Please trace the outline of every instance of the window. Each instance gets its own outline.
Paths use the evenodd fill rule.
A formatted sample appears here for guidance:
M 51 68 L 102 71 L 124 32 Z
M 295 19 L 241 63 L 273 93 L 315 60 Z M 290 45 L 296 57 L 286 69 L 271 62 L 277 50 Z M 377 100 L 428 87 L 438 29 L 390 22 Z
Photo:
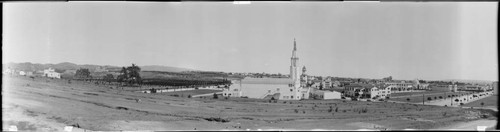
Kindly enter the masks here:
M 291 99 L 293 99 L 293 96 L 291 96 Z
M 291 93 L 293 90 L 294 89 L 290 89 Z

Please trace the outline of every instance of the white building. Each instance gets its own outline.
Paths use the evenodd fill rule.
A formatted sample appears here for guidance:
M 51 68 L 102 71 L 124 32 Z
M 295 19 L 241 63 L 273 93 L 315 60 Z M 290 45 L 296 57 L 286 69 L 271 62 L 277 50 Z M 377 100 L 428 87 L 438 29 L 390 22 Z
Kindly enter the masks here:
M 26 72 L 22 71 L 19 71 L 19 75 L 24 76 L 26 75 Z
M 400 82 L 390 82 L 384 83 L 390 86 L 388 87 L 390 87 L 392 92 L 394 93 L 401 92 L 408 92 L 412 91 L 414 87 L 414 83 L 402 81 Z
M 280 100 L 294 100 L 307 99 L 309 98 L 310 88 L 305 87 L 304 83 L 306 83 L 308 79 L 305 73 L 305 68 L 301 69 L 304 71 L 302 74 L 299 67 L 298 62 L 296 42 L 294 39 L 294 47 L 292 53 L 290 68 L 290 78 L 252 78 L 248 77 L 241 80 L 238 86 L 236 82 L 235 85 L 231 85 L 230 89 L 225 93 L 233 95 L 236 92 L 241 92 L 245 96 L 252 98 L 256 98 L 267 99 L 273 97 Z M 239 89 L 238 91 L 234 91 L 234 89 Z
M 232 83 L 234 85 L 239 85 L 239 87 L 229 87 L 228 89 L 224 89 L 222 95 L 225 97 L 239 97 L 243 96 L 242 94 L 241 87 L 242 83 L 241 85 L 241 80 L 233 80 Z
M 330 91 L 318 90 L 314 90 L 314 91 L 310 93 L 314 95 L 319 99 L 341 99 L 341 93 L 336 91 Z
M 372 98 L 381 98 L 390 97 L 391 92 L 392 93 L 390 85 L 380 85 L 368 84 L 354 83 L 356 84 L 352 84 L 345 86 L 344 92 L 345 96 L 352 97 Z
M 385 98 L 390 96 L 391 92 L 390 87 L 389 87 L 386 85 L 379 85 L 377 86 L 373 86 L 369 88 L 364 89 L 363 94 L 364 92 L 364 97 L 369 98 L 375 99 L 376 98 Z
M 10 68 L 9 66 L 7 69 L 3 71 L 3 74 L 7 74 L 11 75 L 15 73 L 15 70 Z
M 281 100 L 293 100 L 308 99 L 310 91 L 310 88 L 308 88 L 304 87 L 303 82 L 300 80 L 304 80 L 301 75 L 299 66 L 298 61 L 299 59 L 297 53 L 297 51 L 296 42 L 294 38 L 294 47 L 292 51 L 291 63 L 290 68 L 291 83 L 289 88 L 287 89 L 281 90 L 279 91 Z M 305 68 L 301 69 L 305 72 Z
M 61 77 L 60 73 L 55 72 L 55 70 L 51 68 L 47 69 L 45 69 L 43 74 L 45 77 L 54 78 L 61 78 Z

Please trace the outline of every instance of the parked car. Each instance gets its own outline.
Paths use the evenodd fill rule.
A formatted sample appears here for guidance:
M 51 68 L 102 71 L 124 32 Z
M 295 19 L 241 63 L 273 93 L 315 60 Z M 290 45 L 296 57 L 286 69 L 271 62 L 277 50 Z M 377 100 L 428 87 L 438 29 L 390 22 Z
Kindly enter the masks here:
M 358 101 L 358 98 L 353 98 L 350 100 L 354 101 Z
M 377 101 L 384 101 L 384 99 L 380 99 Z
M 371 99 L 366 100 L 369 102 L 371 102 Z

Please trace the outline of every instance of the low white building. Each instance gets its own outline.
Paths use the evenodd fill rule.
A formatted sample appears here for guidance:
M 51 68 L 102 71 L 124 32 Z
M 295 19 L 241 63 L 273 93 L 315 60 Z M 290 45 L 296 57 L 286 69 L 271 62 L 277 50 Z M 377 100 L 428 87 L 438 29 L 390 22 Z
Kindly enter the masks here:
M 288 78 L 254 78 L 248 77 L 241 80 L 231 81 L 233 82 L 229 89 L 225 91 L 227 94 L 231 93 L 232 98 L 235 92 L 234 89 L 238 89 L 238 93 L 240 92 L 244 94 L 244 96 L 251 98 L 268 99 L 272 97 L 276 99 L 283 100 L 293 100 L 308 99 L 309 95 L 309 88 L 305 88 L 301 87 L 299 82 L 295 82 Z
M 26 72 L 22 71 L 19 71 L 19 75 L 24 76 L 26 75 Z
M 328 91 L 318 90 L 314 90 L 314 91 L 310 93 L 312 94 L 316 97 L 318 98 L 316 99 L 341 99 L 341 93 L 336 91 Z
M 242 95 L 241 86 L 241 80 L 233 80 L 232 83 L 232 85 L 239 85 L 239 87 L 230 87 L 226 89 L 224 89 L 222 95 L 225 97 L 240 97 L 244 95 Z
M 241 97 L 242 95 L 242 91 L 241 91 L 238 89 L 231 89 L 227 88 L 229 89 L 224 89 L 222 95 L 225 97 Z
M 55 71 L 54 69 L 50 68 L 49 69 L 45 69 L 44 72 L 43 76 L 44 75 L 46 77 L 52 78 L 56 78 L 60 79 L 61 78 L 61 74 L 56 72 Z
M 373 99 L 378 98 L 385 98 L 390 96 L 391 92 L 391 88 L 389 86 L 385 85 L 377 85 L 379 86 L 374 86 L 369 88 L 365 88 L 363 92 L 364 93 L 364 97 Z

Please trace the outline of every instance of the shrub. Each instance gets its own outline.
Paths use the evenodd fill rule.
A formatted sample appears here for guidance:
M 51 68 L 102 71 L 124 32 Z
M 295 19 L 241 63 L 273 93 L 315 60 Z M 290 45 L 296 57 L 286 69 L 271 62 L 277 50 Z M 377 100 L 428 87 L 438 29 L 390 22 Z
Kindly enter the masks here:
M 304 114 L 307 112 L 303 111 L 303 115 Z
M 441 96 L 438 97 L 441 99 L 443 99 L 443 97 Z
M 296 113 L 300 112 L 296 109 L 293 111 Z
M 430 97 L 428 97 L 427 100 L 432 100 L 432 98 Z
M 218 95 L 215 93 L 214 92 L 213 97 L 214 99 L 218 99 Z
M 188 98 L 191 98 L 193 96 L 189 95 L 188 94 Z
M 408 101 L 410 101 L 410 98 L 405 99 Z
M 338 112 L 338 107 L 336 107 L 335 112 Z
M 437 99 L 437 97 L 434 97 L 434 99 Z

